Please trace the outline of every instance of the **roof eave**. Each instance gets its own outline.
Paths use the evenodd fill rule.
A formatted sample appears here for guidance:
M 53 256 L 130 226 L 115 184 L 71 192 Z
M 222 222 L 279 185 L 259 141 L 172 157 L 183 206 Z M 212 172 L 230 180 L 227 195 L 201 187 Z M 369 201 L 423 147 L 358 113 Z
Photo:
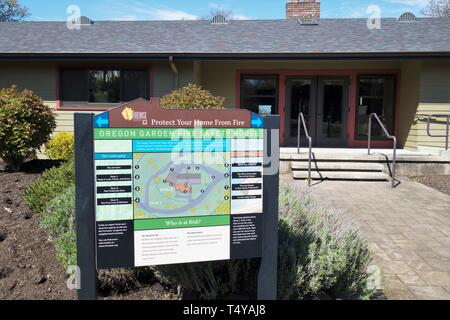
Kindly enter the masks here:
M 446 59 L 450 58 L 450 51 L 443 51 L 441 52 L 361 52 L 313 53 L 200 53 L 202 52 L 194 53 L 0 53 L 0 60 L 36 60 L 40 61 L 44 60 L 48 61 L 57 60 L 123 60 L 164 60 L 171 56 L 180 60 L 231 60 L 235 59 L 248 60 L 344 60 L 348 60 L 399 59 L 437 59 L 441 58 Z

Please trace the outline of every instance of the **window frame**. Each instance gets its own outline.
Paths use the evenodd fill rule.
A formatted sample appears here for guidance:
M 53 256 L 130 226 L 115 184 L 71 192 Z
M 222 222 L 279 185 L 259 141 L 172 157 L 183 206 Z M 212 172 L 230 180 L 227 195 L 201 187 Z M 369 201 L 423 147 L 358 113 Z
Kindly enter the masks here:
M 152 69 L 147 66 L 122 66 L 118 67 L 106 65 L 106 66 L 103 65 L 99 66 L 75 66 L 64 66 L 58 67 L 56 71 L 57 83 L 56 88 L 57 92 L 56 109 L 59 110 L 69 110 L 73 111 L 77 110 L 96 111 L 103 111 L 115 106 L 130 101 L 123 101 L 123 94 L 125 85 L 123 79 L 124 72 L 131 71 L 140 71 L 145 73 L 145 85 L 147 97 L 143 97 L 145 98 L 151 99 L 153 95 L 153 76 Z M 118 102 L 107 103 L 103 102 L 90 102 L 89 99 L 90 87 L 89 82 L 89 71 L 120 71 L 120 101 Z M 62 73 L 66 70 L 78 70 L 85 71 L 85 76 L 87 95 L 87 101 L 71 101 L 63 99 L 63 78 Z
M 354 137 L 355 141 L 367 141 L 368 137 L 366 136 L 362 136 L 358 134 L 358 112 L 359 104 L 361 97 L 369 98 L 374 99 L 382 99 L 384 102 L 385 96 L 360 96 L 360 78 L 393 78 L 393 89 L 392 100 L 393 108 L 392 113 L 393 117 L 392 122 L 392 132 L 388 132 L 395 135 L 397 131 L 397 115 L 398 101 L 397 97 L 398 91 L 398 83 L 399 79 L 397 74 L 388 73 L 378 74 L 367 73 L 362 73 L 357 75 L 356 80 L 355 112 L 354 133 Z M 381 136 L 372 136 L 372 141 L 387 141 L 390 139 L 383 135 Z
M 240 75 L 239 92 L 240 90 L 239 104 L 239 108 L 244 108 L 243 103 L 245 98 L 259 98 L 257 97 L 266 98 L 275 98 L 275 109 L 273 113 L 271 113 L 275 115 L 280 114 L 279 105 L 279 92 L 280 76 L 279 74 L 267 73 L 256 74 L 252 73 L 242 73 Z M 245 79 L 257 79 L 259 78 L 272 78 L 276 80 L 275 91 L 275 95 L 245 95 L 243 88 L 243 84 Z

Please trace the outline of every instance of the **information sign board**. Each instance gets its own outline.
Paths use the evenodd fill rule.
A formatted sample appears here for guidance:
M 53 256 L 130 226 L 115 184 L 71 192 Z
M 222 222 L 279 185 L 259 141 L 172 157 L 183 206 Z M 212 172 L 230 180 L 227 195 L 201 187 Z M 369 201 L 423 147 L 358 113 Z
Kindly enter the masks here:
M 106 269 L 261 257 L 258 279 L 258 299 L 275 299 L 277 283 L 278 188 L 279 140 L 279 115 L 260 116 L 244 109 L 224 110 L 168 110 L 160 107 L 159 99 L 146 100 L 138 99 L 97 115 L 82 113 L 75 113 L 75 161 L 77 254 L 79 299 L 92 300 L 97 298 L 97 269 Z
M 96 220 L 97 268 L 107 268 L 141 266 L 260 257 L 261 253 L 261 227 L 263 204 L 264 118 L 245 110 L 230 111 L 195 111 L 175 113 L 160 108 L 157 101 L 138 100 L 94 117 L 95 214 Z

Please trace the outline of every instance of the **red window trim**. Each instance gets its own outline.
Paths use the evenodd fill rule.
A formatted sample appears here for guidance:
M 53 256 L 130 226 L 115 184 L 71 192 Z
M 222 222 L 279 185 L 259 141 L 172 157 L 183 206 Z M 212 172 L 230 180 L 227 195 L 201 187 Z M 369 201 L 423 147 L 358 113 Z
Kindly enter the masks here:
M 356 103 L 357 91 L 356 93 L 358 75 L 371 74 L 375 75 L 379 74 L 388 75 L 394 75 L 396 78 L 396 97 L 395 126 L 395 135 L 398 136 L 400 131 L 400 106 L 401 84 L 401 69 L 313 69 L 309 70 L 275 69 L 238 69 L 236 72 L 236 94 L 235 101 L 237 108 L 240 108 L 241 94 L 240 90 L 241 84 L 241 76 L 247 74 L 262 75 L 266 74 L 270 75 L 274 75 L 278 74 L 279 78 L 279 90 L 278 107 L 280 118 L 280 132 L 281 144 L 284 144 L 285 110 L 285 86 L 286 78 L 290 76 L 346 76 L 350 78 L 349 95 L 348 137 L 348 147 L 353 148 L 363 148 L 367 147 L 367 141 L 361 140 L 356 140 L 356 130 L 355 126 L 356 122 Z M 372 145 L 376 148 L 392 148 L 392 142 L 388 140 L 373 140 Z
M 79 68 L 89 69 L 144 69 L 148 71 L 149 81 L 149 90 L 150 98 L 154 96 L 154 80 L 153 65 L 139 65 L 117 64 L 94 64 L 96 65 L 88 64 L 72 64 L 70 65 L 57 65 L 55 69 L 56 89 L 56 111 L 105 111 L 110 109 L 110 107 L 91 107 L 87 106 L 73 107 L 66 107 L 62 106 L 61 93 L 61 84 L 60 73 L 61 69 L 81 69 Z

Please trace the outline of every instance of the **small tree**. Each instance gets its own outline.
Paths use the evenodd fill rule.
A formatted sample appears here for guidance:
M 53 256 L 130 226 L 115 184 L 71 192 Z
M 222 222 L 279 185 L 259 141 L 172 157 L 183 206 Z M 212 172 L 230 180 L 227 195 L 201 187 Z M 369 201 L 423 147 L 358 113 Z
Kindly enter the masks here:
M 29 16 L 29 11 L 26 7 L 21 5 L 17 0 L 0 0 L 0 22 L 14 21 L 20 21 Z
M 209 91 L 205 90 L 200 86 L 192 84 L 188 84 L 188 85 L 180 89 L 173 91 L 169 94 L 163 97 L 161 101 L 161 107 L 169 109 L 220 109 L 224 107 L 225 98 L 213 96 Z
M 0 91 L 0 156 L 6 163 L 9 169 L 16 172 L 27 158 L 35 155 L 36 151 L 44 144 L 49 141 L 52 132 L 56 126 L 55 116 L 51 109 L 43 103 L 42 99 L 35 95 L 32 91 L 26 90 L 20 91 L 14 86 Z
M 432 17 L 450 17 L 450 0 L 431 0 L 427 7 L 425 8 L 424 13 L 425 14 Z

